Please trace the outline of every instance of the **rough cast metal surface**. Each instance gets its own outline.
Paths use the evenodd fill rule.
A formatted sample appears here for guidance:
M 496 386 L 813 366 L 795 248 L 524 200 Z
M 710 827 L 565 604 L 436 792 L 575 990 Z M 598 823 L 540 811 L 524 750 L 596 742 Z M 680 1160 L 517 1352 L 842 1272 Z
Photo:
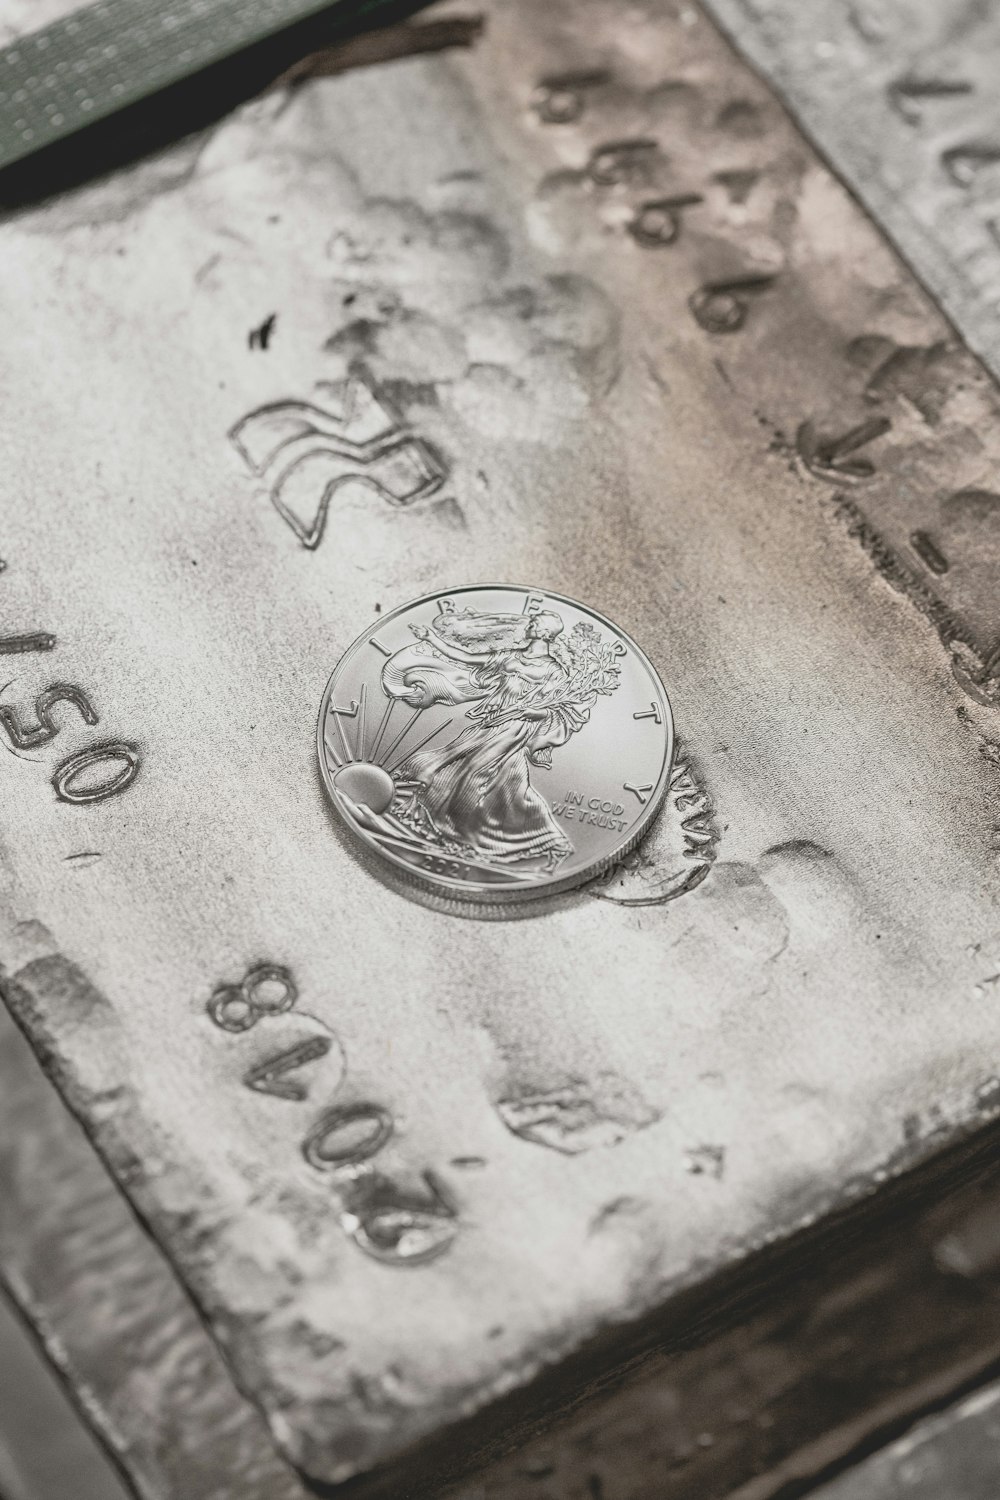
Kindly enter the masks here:
M 958 1162 L 952 1153 L 891 1186 L 861 1232 L 853 1214 L 825 1224 L 797 1245 L 795 1259 L 774 1269 L 772 1295 L 735 1298 L 720 1318 L 696 1320 L 693 1337 L 660 1341 L 618 1391 L 612 1383 L 509 1457 L 487 1466 L 452 1493 L 456 1500 L 681 1500 L 784 1500 L 809 1493 L 829 1473 L 886 1441 L 972 1383 L 994 1374 L 1000 1311 L 997 1294 L 1000 1247 L 995 1126 L 971 1158 L 966 1145 Z
M 506 1460 L 481 1471 L 458 1490 L 463 1500 L 593 1500 L 701 1500 L 738 1491 L 743 1500 L 768 1500 L 823 1469 L 977 1373 L 994 1358 L 1000 1317 L 997 1297 L 996 1171 L 988 1169 L 957 1191 L 927 1194 L 931 1208 L 893 1208 L 877 1233 L 845 1235 L 797 1260 L 793 1291 L 683 1353 L 650 1359 L 639 1377 L 533 1438 Z M 276 1457 L 262 1425 L 234 1392 L 218 1354 L 165 1266 L 8 1019 L 0 1025 L 0 1113 L 5 1212 L 0 1223 L 0 1273 L 142 1500 L 304 1500 L 305 1491 Z M 73 1462 L 76 1487 L 87 1481 L 78 1450 L 46 1410 L 45 1460 Z M 94 1494 L 107 1495 L 109 1476 L 94 1469 Z M 12 1500 L 22 1500 L 9 1472 L 3 1471 Z M 52 1500 L 62 1500 L 66 1483 L 55 1482 Z M 706 1157 L 700 1168 L 713 1173 L 721 1164 Z
M 996 1110 L 996 760 L 991 710 L 953 674 L 930 606 L 871 517 L 909 538 L 918 509 L 944 486 L 987 493 L 995 392 L 851 201 L 796 136 L 779 108 L 691 7 L 589 4 L 497 6 L 477 52 L 328 80 L 267 100 L 143 168 L 4 225 L 0 245 L 10 299 L 3 365 L 6 487 L 2 599 L 12 678 L 6 692 L 4 992 L 76 1111 L 178 1265 L 286 1453 L 318 1480 L 335 1481 L 385 1461 L 762 1244 L 775 1240 Z M 375 611 L 459 579 L 508 575 L 594 601 L 665 665 L 680 733 L 723 834 L 712 872 L 679 900 L 633 906 L 583 893 L 562 912 L 527 922 L 467 923 L 407 903 L 369 879 L 338 840 L 313 768 L 313 715 L 334 654 Z M 385 1133 L 376 1187 L 400 1214 L 424 1212 L 441 1185 L 458 1226 L 446 1256 L 405 1269 L 365 1255 L 343 1198 L 303 1148 L 358 1120 Z M 242 452 L 231 436 L 251 411 L 301 401 L 300 464 Z M 219 984 L 243 987 L 253 1024 L 238 1035 L 214 1023 L 209 1004 Z M 411 446 L 419 442 L 443 468 L 440 490 L 414 497 Z M 360 387 L 376 392 L 383 426 L 351 433 Z M 935 565 L 971 618 L 980 598 L 963 573 Z M 295 985 L 294 1010 L 266 1014 L 275 969 Z M 867 413 L 863 434 L 825 425 L 855 402 Z
M 786 99 L 797 118 L 895 242 L 950 315 L 973 350 L 1000 376 L 1000 103 L 995 85 L 1000 61 L 1000 12 L 984 0 L 719 0 L 706 0 L 706 7 Z

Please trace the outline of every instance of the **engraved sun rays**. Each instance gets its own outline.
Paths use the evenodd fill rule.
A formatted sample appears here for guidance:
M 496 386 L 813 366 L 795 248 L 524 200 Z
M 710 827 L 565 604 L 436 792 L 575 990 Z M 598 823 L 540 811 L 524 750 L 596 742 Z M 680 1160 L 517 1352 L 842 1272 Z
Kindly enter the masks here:
M 404 700 L 389 697 L 370 745 L 367 736 L 367 683 L 362 683 L 360 701 L 352 700 L 348 708 L 337 708 L 331 700 L 327 708 L 324 740 L 329 757 L 339 769 L 355 764 L 379 765 L 390 776 L 394 776 L 405 761 L 451 725 L 452 717 L 440 722 L 415 744 L 401 748 L 410 731 L 418 722 L 425 709 L 419 705 L 405 704 Z M 397 703 L 402 703 L 409 712 L 384 753 L 381 748 Z M 355 720 L 355 733 L 349 737 L 344 720 Z M 396 751 L 402 752 L 394 762 Z M 331 733 L 331 720 L 335 729 Z
M 348 707 L 337 707 L 331 698 L 324 714 L 323 739 L 334 789 L 348 806 L 352 816 L 385 850 L 418 860 L 420 867 L 441 871 L 475 871 L 497 884 L 530 884 L 538 879 L 536 872 L 497 868 L 466 853 L 449 853 L 432 837 L 397 814 L 394 804 L 397 791 L 396 775 L 407 761 L 454 723 L 454 715 L 440 721 L 413 743 L 411 734 L 426 708 L 390 696 L 372 735 L 369 739 L 368 684 L 363 682 L 358 700 L 351 699 Z M 404 711 L 402 723 L 393 721 L 397 703 Z M 383 749 L 383 743 L 391 733 L 391 740 Z

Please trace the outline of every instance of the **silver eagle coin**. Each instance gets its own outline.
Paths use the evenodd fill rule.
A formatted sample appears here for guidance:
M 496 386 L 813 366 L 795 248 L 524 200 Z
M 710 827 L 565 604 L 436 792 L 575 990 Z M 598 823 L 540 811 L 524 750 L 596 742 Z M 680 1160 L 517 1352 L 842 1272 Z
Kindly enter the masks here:
M 601 874 L 631 849 L 651 824 L 668 789 L 674 742 L 672 713 L 660 676 L 633 640 L 599 613 L 560 595 L 506 585 L 483 585 L 425 596 L 375 620 L 344 653 L 324 692 L 318 722 L 318 753 L 323 782 L 337 812 L 352 834 L 388 862 L 403 881 L 452 902 L 508 903 L 556 894 Z

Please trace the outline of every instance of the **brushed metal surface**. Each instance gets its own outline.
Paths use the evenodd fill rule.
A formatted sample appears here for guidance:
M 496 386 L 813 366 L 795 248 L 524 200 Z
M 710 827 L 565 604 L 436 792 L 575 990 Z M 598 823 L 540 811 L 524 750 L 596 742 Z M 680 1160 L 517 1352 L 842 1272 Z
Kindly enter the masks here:
M 3 991 L 68 1099 L 192 1289 L 246 1392 L 260 1403 L 285 1454 L 317 1481 L 333 1483 L 402 1455 L 604 1334 L 621 1332 L 714 1272 L 880 1182 L 997 1110 L 996 741 L 961 636 L 990 624 L 958 565 L 918 564 L 958 601 L 949 617 L 892 565 L 926 495 L 988 489 L 996 392 L 880 237 L 700 14 L 689 7 L 524 3 L 493 7 L 474 52 L 315 82 L 242 111 L 210 136 L 2 226 L 0 248 L 11 299 L 1 374 L 5 419 L 4 633 L 52 632 L 53 652 L 13 656 L 3 703 L 15 710 L 5 786 Z M 714 803 L 721 840 L 710 875 L 676 901 L 631 908 L 583 893 L 562 911 L 523 922 L 468 923 L 406 903 L 368 877 L 339 840 L 312 766 L 314 709 L 338 654 L 377 610 L 468 578 L 508 576 L 593 601 L 664 664 L 681 738 Z M 404 1200 L 441 1178 L 459 1226 L 447 1255 L 413 1269 L 379 1264 L 348 1238 L 302 1146 L 332 1105 L 384 1111 L 394 1125 L 378 1168 Z M 375 460 L 344 475 L 362 358 L 399 436 L 439 453 L 447 483 L 422 499 Z M 237 1036 L 212 1025 L 210 997 L 266 964 L 293 975 L 298 1005 Z M 297 400 L 311 457 L 293 476 L 230 438 L 247 414 Z M 341 1048 L 292 1071 L 295 1094 L 258 1086 L 320 1030 L 337 1033 Z M 100 720 L 88 726 L 71 696 L 37 707 L 37 695 L 57 686 L 80 691 Z M 120 794 L 94 800 L 97 773 L 121 779 Z M 860 402 L 868 428 L 831 426 Z

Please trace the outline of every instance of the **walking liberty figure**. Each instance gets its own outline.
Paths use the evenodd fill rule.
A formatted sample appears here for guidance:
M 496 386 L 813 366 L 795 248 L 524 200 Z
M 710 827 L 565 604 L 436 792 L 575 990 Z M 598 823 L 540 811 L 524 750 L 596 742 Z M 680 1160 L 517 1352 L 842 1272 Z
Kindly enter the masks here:
M 467 705 L 468 726 L 443 745 L 416 750 L 403 761 L 394 775 L 397 790 L 390 816 L 427 843 L 490 865 L 506 866 L 544 858 L 548 874 L 574 849 L 571 841 L 557 822 L 545 797 L 532 785 L 531 768 L 551 766 L 553 752 L 586 725 L 598 696 L 612 694 L 620 684 L 614 651 L 591 624 L 580 622 L 566 635 L 561 615 L 549 610 L 511 614 L 460 609 L 444 599 L 432 625 L 410 627 L 418 639 L 386 660 L 381 683 L 387 695 L 422 711 L 434 704 Z

